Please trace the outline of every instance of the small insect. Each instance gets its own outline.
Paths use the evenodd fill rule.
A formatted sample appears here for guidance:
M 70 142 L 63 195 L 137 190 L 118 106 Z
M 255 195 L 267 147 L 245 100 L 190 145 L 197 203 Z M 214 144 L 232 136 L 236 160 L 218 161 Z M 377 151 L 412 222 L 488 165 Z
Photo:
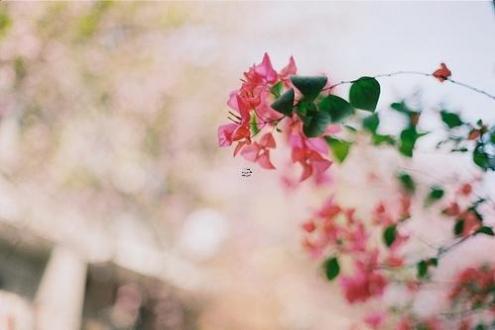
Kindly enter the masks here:
M 253 173 L 253 171 L 249 168 L 243 168 L 241 171 L 241 176 L 246 177 L 250 177 Z

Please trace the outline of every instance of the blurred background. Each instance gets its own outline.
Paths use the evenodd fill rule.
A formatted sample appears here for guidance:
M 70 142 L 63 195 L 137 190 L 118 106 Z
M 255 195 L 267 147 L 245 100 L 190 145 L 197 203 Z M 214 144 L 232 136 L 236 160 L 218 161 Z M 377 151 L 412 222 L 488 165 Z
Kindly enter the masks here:
M 226 102 L 229 91 L 238 87 L 242 72 L 268 52 L 276 68 L 282 68 L 293 54 L 301 74 L 328 74 L 331 81 L 349 80 L 362 75 L 404 70 L 433 71 L 441 61 L 449 64 L 454 78 L 495 92 L 495 17 L 492 2 L 183 2 L 0 2 L 0 329 L 73 329 L 146 329 L 259 330 L 272 329 L 366 329 L 355 322 L 370 306 L 348 307 L 335 284 L 325 282 L 318 265 L 301 250 L 299 225 L 328 193 L 315 190 L 308 183 L 290 194 L 281 187 L 279 176 L 232 156 L 232 151 L 217 148 L 217 125 L 226 121 Z M 493 102 L 464 90 L 418 77 L 399 77 L 382 82 L 381 107 L 398 98 L 420 93 L 424 108 L 445 103 L 469 117 L 495 121 Z M 335 184 L 352 202 L 364 203 L 363 178 L 354 175 L 361 167 L 352 166 Z M 242 168 L 252 168 L 252 177 L 241 177 Z M 419 166 L 435 165 L 425 156 Z M 371 160 L 366 166 L 380 166 Z

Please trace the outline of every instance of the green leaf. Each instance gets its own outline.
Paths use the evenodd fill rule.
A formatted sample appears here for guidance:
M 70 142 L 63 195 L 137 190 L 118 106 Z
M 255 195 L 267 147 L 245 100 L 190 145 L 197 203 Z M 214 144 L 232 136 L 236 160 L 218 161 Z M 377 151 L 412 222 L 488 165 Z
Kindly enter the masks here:
M 396 142 L 394 138 L 390 135 L 388 135 L 374 134 L 372 137 L 372 143 L 375 145 L 379 145 L 383 144 L 394 145 Z
M 376 108 L 379 99 L 380 91 L 380 85 L 376 79 L 371 77 L 361 77 L 353 83 L 350 89 L 349 96 L 350 102 L 353 107 L 374 112 Z
M 339 275 L 340 271 L 340 266 L 337 257 L 330 257 L 323 263 L 325 274 L 328 280 L 330 280 L 330 281 L 334 279 Z
M 412 157 L 416 142 L 419 138 L 427 134 L 425 133 L 418 133 L 415 127 L 411 126 L 409 126 L 409 127 L 403 130 L 400 135 L 400 139 L 399 152 L 405 156 L 408 157 Z
M 327 77 L 323 76 L 291 76 L 291 80 L 294 86 L 303 94 L 304 98 L 308 100 L 312 100 L 316 98 L 319 94 L 327 82 Z
M 459 115 L 455 113 L 449 112 L 443 110 L 440 112 L 442 121 L 451 129 L 457 127 L 462 126 L 464 123 L 461 119 Z
M 252 132 L 253 136 L 259 133 L 259 128 L 257 124 L 257 121 L 256 116 L 251 116 L 250 121 L 249 123 L 251 132 Z
M 417 263 L 417 277 L 419 278 L 423 278 L 427 276 L 428 270 L 428 265 L 426 261 L 425 260 L 421 260 L 421 261 Z
M 304 121 L 305 121 L 307 116 L 310 115 L 314 115 L 318 110 L 316 106 L 312 101 L 303 100 L 299 102 L 298 102 L 296 107 L 296 111 L 300 118 Z
M 380 121 L 379 117 L 377 113 L 373 113 L 373 114 L 363 119 L 362 123 L 363 129 L 365 129 L 372 133 L 376 133 L 377 130 L 379 125 Z
M 313 114 L 307 116 L 304 121 L 303 126 L 303 130 L 304 134 L 308 137 L 316 137 L 322 134 L 326 129 L 328 125 L 331 121 L 331 117 L 328 113 L 320 111 Z
M 406 173 L 402 172 L 403 173 L 399 173 L 398 178 L 402 186 L 406 192 L 411 193 L 411 194 L 415 192 L 416 188 L 416 185 L 414 181 L 410 175 Z
M 495 144 L 495 128 L 494 126 L 491 130 L 490 137 L 489 141 L 493 144 Z
M 464 229 L 464 220 L 462 219 L 458 219 L 455 224 L 454 227 L 454 233 L 456 236 L 460 236 L 463 233 Z
M 483 226 L 477 230 L 476 233 L 479 234 L 484 234 L 490 236 L 495 236 L 495 232 L 493 231 L 492 227 L 487 226 Z
M 486 171 L 487 170 L 495 170 L 495 157 L 489 154 L 485 151 L 485 145 L 482 143 L 478 143 L 474 149 L 473 152 L 473 162 L 482 169 Z
M 395 110 L 401 113 L 409 115 L 412 113 L 417 113 L 417 112 L 409 108 L 404 101 L 400 101 L 402 102 L 396 102 L 391 104 L 390 107 Z
M 270 91 L 272 95 L 276 98 L 279 98 L 281 95 L 283 87 L 283 82 L 281 81 L 279 81 L 271 87 Z
M 349 153 L 352 143 L 347 141 L 326 136 L 325 138 L 332 151 L 332 153 L 335 159 L 340 163 L 341 163 L 345 160 Z
M 355 111 L 350 104 L 345 100 L 335 95 L 328 95 L 322 99 L 319 105 L 319 109 L 326 112 L 331 116 L 332 122 L 336 122 L 340 121 L 349 116 Z
M 444 189 L 438 186 L 432 186 L 430 189 L 430 191 L 426 199 L 426 205 L 430 205 L 441 199 L 444 195 Z
M 271 107 L 278 112 L 283 114 L 287 116 L 289 116 L 292 114 L 294 101 L 294 90 L 290 89 L 278 98 L 275 102 L 271 104 Z
M 390 225 L 384 230 L 383 235 L 383 239 L 387 247 L 390 247 L 393 243 L 395 240 L 397 232 L 396 225 Z
M 428 263 L 429 265 L 437 267 L 438 265 L 438 258 L 430 258 L 428 261 Z

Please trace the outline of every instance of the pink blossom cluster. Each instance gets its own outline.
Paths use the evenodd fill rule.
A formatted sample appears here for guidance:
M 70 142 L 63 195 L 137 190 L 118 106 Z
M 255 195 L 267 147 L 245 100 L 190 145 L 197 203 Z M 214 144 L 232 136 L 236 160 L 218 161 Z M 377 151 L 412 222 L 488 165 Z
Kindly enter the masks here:
M 294 60 L 291 56 L 288 64 L 278 72 L 274 70 L 269 56 L 265 53 L 262 62 L 249 68 L 244 74 L 240 88 L 231 92 L 227 104 L 231 110 L 230 116 L 231 123 L 221 125 L 218 129 L 218 142 L 221 147 L 230 146 L 235 143 L 234 156 L 240 153 L 245 159 L 256 163 L 266 169 L 275 169 L 270 152 L 277 147 L 273 132 L 277 130 L 281 131 L 291 149 L 291 161 L 303 167 L 300 181 L 305 180 L 313 175 L 317 181 L 323 182 L 325 178 L 324 173 L 330 166 L 331 162 L 328 158 L 328 146 L 322 137 L 309 138 L 304 135 L 302 128 L 302 121 L 295 112 L 290 116 L 286 116 L 274 110 L 270 105 L 276 100 L 276 95 L 293 87 L 290 77 L 296 74 L 297 68 Z M 338 131 L 338 127 L 330 126 L 324 134 L 330 134 Z M 277 88 L 281 89 L 277 93 L 273 90 Z
M 364 302 L 370 298 L 380 296 L 389 282 L 382 269 L 402 266 L 404 261 L 399 252 L 400 247 L 407 241 L 408 236 L 398 232 L 393 243 L 386 249 L 375 241 L 370 239 L 374 231 L 378 229 L 382 230 L 392 224 L 396 224 L 403 215 L 408 213 L 410 205 L 406 196 L 401 196 L 400 210 L 394 209 L 386 203 L 380 202 L 373 213 L 371 221 L 367 223 L 355 216 L 355 209 L 342 207 L 332 199 L 327 200 L 323 206 L 310 219 L 303 223 L 302 227 L 304 231 L 303 246 L 314 258 L 320 258 L 331 254 L 352 259 L 353 265 L 353 271 L 351 275 L 342 275 L 339 280 L 346 299 L 349 303 Z

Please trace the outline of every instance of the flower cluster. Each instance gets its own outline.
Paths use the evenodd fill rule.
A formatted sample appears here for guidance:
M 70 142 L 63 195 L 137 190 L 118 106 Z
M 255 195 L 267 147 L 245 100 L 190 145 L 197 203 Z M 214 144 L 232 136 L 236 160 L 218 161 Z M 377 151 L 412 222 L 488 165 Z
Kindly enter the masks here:
M 469 311 L 484 308 L 491 309 L 494 314 L 495 312 L 495 268 L 487 265 L 476 268 L 474 267 L 469 267 L 456 276 L 455 282 L 449 294 L 449 298 L 453 305 L 462 305 L 465 311 Z
M 302 246 L 315 258 L 325 257 L 330 254 L 337 263 L 337 257 L 351 259 L 354 267 L 352 275 L 342 275 L 339 282 L 349 303 L 363 302 L 372 297 L 380 296 L 387 285 L 388 279 L 383 272 L 384 268 L 402 267 L 404 261 L 398 252 L 401 246 L 408 240 L 408 236 L 401 233 L 394 228 L 393 240 L 383 242 L 389 247 L 385 250 L 383 244 L 377 244 L 375 240 L 370 239 L 376 230 L 386 230 L 396 225 L 403 216 L 409 212 L 410 203 L 406 202 L 407 198 L 402 195 L 401 207 L 397 210 L 387 203 L 381 201 L 375 209 L 371 221 L 366 222 L 356 217 L 355 209 L 342 207 L 330 199 L 310 219 L 303 223 L 302 227 L 305 233 Z
M 330 167 L 331 163 L 327 158 L 328 152 L 328 147 L 323 137 L 313 137 L 309 138 L 304 134 L 302 121 L 296 113 L 284 114 L 272 108 L 272 104 L 286 91 L 293 91 L 294 87 L 290 78 L 298 71 L 294 60 L 291 56 L 288 64 L 278 72 L 274 70 L 269 56 L 265 53 L 262 62 L 249 68 L 244 74 L 240 88 L 231 92 L 227 104 L 231 110 L 229 118 L 233 123 L 221 125 L 218 129 L 218 142 L 220 147 L 230 146 L 235 143 L 234 156 L 239 154 L 249 161 L 256 162 L 264 169 L 275 169 L 270 156 L 270 151 L 277 146 L 272 132 L 276 130 L 282 132 L 291 149 L 291 161 L 302 166 L 301 182 L 314 174 L 317 181 L 323 181 L 325 171 Z M 331 134 L 337 131 L 337 126 L 327 128 L 325 134 Z M 290 106 L 293 106 L 296 99 L 292 98 Z M 255 141 L 256 136 L 260 136 L 259 140 Z
M 355 208 L 345 207 L 330 199 L 303 224 L 303 247 L 313 258 L 322 260 L 324 272 L 329 281 L 338 278 L 344 297 L 350 304 L 363 302 L 379 297 L 394 284 L 401 284 L 410 294 L 406 307 L 400 310 L 390 308 L 390 314 L 386 315 L 387 305 L 362 320 L 372 329 L 383 329 L 386 324 L 398 330 L 426 329 L 439 330 L 446 328 L 463 330 L 472 329 L 472 319 L 466 318 L 450 323 L 437 315 L 425 318 L 415 315 L 411 307 L 426 283 L 433 284 L 432 275 L 446 253 L 472 237 L 479 235 L 495 236 L 492 226 L 484 221 L 484 206 L 489 199 L 473 194 L 473 184 L 482 178 L 477 178 L 449 191 L 437 184 L 429 186 L 426 195 L 421 196 L 421 188 L 410 174 L 401 171 L 396 175 L 401 187 L 384 200 L 378 202 L 367 217 L 358 216 Z M 355 143 L 360 141 L 360 134 L 367 135 L 373 145 L 388 145 L 396 149 L 405 159 L 413 157 L 418 140 L 429 133 L 420 129 L 421 110 L 410 107 L 404 100 L 390 104 L 390 108 L 406 117 L 406 126 L 396 135 L 384 134 L 380 123 L 383 112 L 376 113 L 381 87 L 376 78 L 390 77 L 401 74 L 421 75 L 459 86 L 494 99 L 494 95 L 452 79 L 450 69 L 443 63 L 432 73 L 403 71 L 371 77 L 367 76 L 330 85 L 326 76 L 298 76 L 294 58 L 290 58 L 288 65 L 278 72 L 273 68 L 269 56 L 265 54 L 261 63 L 250 67 L 243 77 L 241 87 L 230 94 L 227 104 L 230 108 L 229 117 L 232 123 L 221 125 L 218 130 L 219 146 L 234 146 L 234 153 L 267 169 L 274 169 L 270 154 L 278 146 L 274 132 L 279 132 L 290 150 L 290 162 L 301 167 L 300 182 L 312 177 L 318 184 L 329 182 L 327 169 L 333 164 L 330 158 L 338 163 L 343 163 Z M 449 147 L 450 152 L 470 153 L 475 166 L 484 171 L 495 170 L 495 126 L 489 127 L 480 119 L 474 124 L 463 120 L 459 114 L 442 109 L 438 114 L 447 131 L 447 138 L 438 142 L 437 147 Z M 425 211 L 435 210 L 440 219 L 447 217 L 453 221 L 453 241 L 438 247 L 425 242 L 434 251 L 424 259 L 405 258 L 409 247 L 404 248 L 415 228 L 406 224 L 412 217 L 412 203 L 415 208 L 422 205 Z M 448 296 L 454 312 L 459 305 L 469 311 L 488 306 L 491 319 L 495 319 L 494 302 L 495 283 L 493 267 L 468 268 L 460 274 Z M 348 98 L 344 98 L 333 94 L 334 87 L 350 83 Z M 298 184 L 285 172 L 281 180 L 287 188 L 294 188 Z

